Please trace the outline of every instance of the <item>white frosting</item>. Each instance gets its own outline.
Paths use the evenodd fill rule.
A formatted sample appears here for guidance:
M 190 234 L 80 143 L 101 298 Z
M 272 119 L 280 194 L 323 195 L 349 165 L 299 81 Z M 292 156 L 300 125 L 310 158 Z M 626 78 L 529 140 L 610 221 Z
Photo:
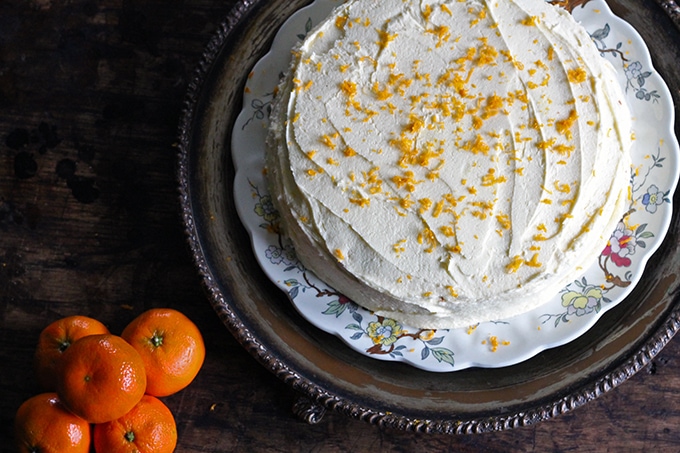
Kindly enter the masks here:
M 291 71 L 282 85 L 272 120 L 267 161 L 271 191 L 299 258 L 325 282 L 375 313 L 421 328 L 454 328 L 509 317 L 527 311 L 546 301 L 589 266 L 600 253 L 628 204 L 630 115 L 613 69 L 601 57 L 584 29 L 565 11 L 537 0 L 424 0 L 384 1 L 352 0 L 338 7 L 295 51 Z

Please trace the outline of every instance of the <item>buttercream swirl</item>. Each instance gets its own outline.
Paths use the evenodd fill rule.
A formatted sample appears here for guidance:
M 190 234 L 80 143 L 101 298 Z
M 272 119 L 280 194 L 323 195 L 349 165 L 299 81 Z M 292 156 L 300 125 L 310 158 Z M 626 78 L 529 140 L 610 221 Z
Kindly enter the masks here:
M 291 70 L 282 84 L 272 120 L 267 161 L 271 191 L 299 258 L 325 282 L 370 310 L 420 328 L 452 328 L 513 316 L 540 305 L 594 261 L 626 209 L 629 180 L 630 115 L 613 69 L 599 54 L 585 30 L 565 11 L 537 0 L 406 0 L 398 2 L 351 0 L 339 7 L 295 49 Z

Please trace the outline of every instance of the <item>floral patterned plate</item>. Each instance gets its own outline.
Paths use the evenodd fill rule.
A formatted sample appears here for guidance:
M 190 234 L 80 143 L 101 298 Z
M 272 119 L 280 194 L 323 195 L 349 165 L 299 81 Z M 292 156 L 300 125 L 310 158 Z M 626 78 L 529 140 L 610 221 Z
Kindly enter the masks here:
M 616 68 L 633 114 L 635 141 L 632 149 L 633 165 L 631 176 L 632 198 L 629 215 L 613 231 L 608 245 L 588 270 L 537 309 L 513 318 L 484 323 L 460 329 L 436 330 L 416 329 L 378 316 L 360 307 L 319 280 L 297 260 L 291 242 L 279 233 L 278 216 L 271 203 L 263 173 L 265 140 L 274 89 L 289 63 L 290 49 L 339 4 L 341 0 L 317 0 L 310 5 L 297 11 L 280 29 L 269 52 L 254 67 L 245 88 L 243 108 L 234 126 L 232 138 L 232 151 L 236 174 L 234 184 L 235 202 L 241 220 L 250 234 L 255 255 L 267 276 L 287 294 L 298 311 L 313 325 L 340 338 L 357 352 L 379 359 L 404 362 L 421 369 L 436 372 L 456 371 L 470 367 L 502 367 L 521 362 L 544 350 L 570 342 L 591 328 L 605 311 L 624 301 L 642 276 L 645 264 L 660 244 L 667 231 L 672 214 L 671 199 L 678 178 L 680 149 L 673 131 L 674 113 L 670 92 L 652 65 L 649 53 L 642 39 L 630 25 L 612 14 L 604 0 L 592 0 L 574 9 L 573 14 L 589 32 L 604 58 L 609 59 Z

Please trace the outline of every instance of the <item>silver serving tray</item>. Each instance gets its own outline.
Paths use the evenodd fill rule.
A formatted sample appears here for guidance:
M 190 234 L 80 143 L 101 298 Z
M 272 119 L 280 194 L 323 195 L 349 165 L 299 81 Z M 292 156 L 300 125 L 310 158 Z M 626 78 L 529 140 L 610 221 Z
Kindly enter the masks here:
M 643 278 L 626 301 L 605 314 L 592 330 L 564 346 L 546 351 L 531 359 L 511 367 L 492 369 L 474 368 L 447 374 L 431 373 L 401 363 L 377 361 L 354 352 L 335 337 L 318 330 L 300 316 L 287 298 L 264 274 L 253 255 L 248 234 L 237 216 L 233 198 L 234 171 L 231 160 L 230 131 L 241 108 L 243 87 L 253 65 L 266 52 L 277 29 L 294 11 L 310 2 L 302 0 L 243 0 L 235 7 L 206 48 L 189 88 L 179 133 L 179 184 L 182 213 L 191 250 L 215 311 L 237 340 L 265 367 L 301 394 L 307 402 L 299 404 L 295 410 L 309 422 L 317 422 L 327 408 L 383 427 L 433 433 L 463 433 L 493 431 L 531 424 L 571 410 L 615 387 L 645 366 L 668 342 L 680 326 L 680 242 L 680 217 L 675 209 L 668 236 L 647 266 Z M 610 0 L 611 9 L 640 32 L 652 53 L 654 64 L 670 88 L 677 105 L 680 91 L 680 76 L 675 68 L 680 47 L 679 10 L 674 1 Z M 673 202 L 680 201 L 679 190 Z

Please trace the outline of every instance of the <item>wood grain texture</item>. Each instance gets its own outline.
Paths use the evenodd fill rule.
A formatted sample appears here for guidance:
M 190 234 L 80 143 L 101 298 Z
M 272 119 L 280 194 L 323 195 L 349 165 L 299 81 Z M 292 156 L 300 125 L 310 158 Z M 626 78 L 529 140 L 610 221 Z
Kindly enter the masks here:
M 19 404 L 39 391 L 32 370 L 32 355 L 40 330 L 54 319 L 73 314 L 93 315 L 118 334 L 133 317 L 151 307 L 176 307 L 196 322 L 206 338 L 207 362 L 191 387 L 164 400 L 177 418 L 179 435 L 177 452 L 282 451 L 458 451 L 462 452 L 553 451 L 680 451 L 680 408 L 680 344 L 674 339 L 649 366 L 616 389 L 578 409 L 551 420 L 516 430 L 472 436 L 423 435 L 385 430 L 330 412 L 317 425 L 306 425 L 290 411 L 297 395 L 256 362 L 230 335 L 211 308 L 192 263 L 181 224 L 175 178 L 177 128 L 187 84 L 205 46 L 235 1 L 193 0 L 152 1 L 100 0 L 3 0 L 0 4 L 0 345 L 0 451 L 11 451 L 11 426 Z

